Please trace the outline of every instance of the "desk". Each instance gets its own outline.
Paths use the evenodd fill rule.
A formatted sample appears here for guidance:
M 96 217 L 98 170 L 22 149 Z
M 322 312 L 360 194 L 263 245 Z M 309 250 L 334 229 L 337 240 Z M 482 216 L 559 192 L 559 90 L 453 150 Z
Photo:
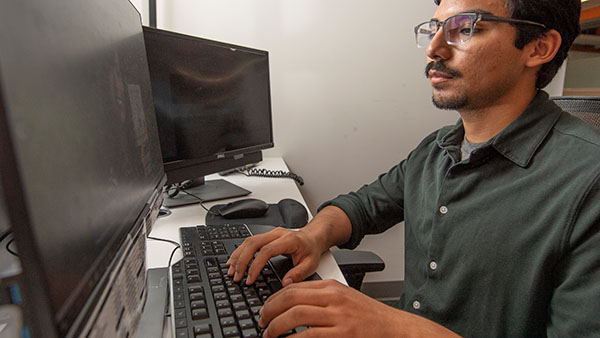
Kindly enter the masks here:
M 225 179 L 252 192 L 248 197 L 261 199 L 268 203 L 273 204 L 284 198 L 292 198 L 301 202 L 306 206 L 305 202 L 295 182 L 291 179 L 281 178 L 247 177 L 239 172 L 223 177 L 216 174 L 207 176 L 206 179 Z M 173 240 L 179 243 L 179 228 L 205 224 L 206 211 L 198 204 L 172 208 L 172 214 L 157 220 L 152 229 L 150 235 L 154 237 Z M 146 258 L 147 268 L 167 267 L 170 253 L 175 247 L 171 244 L 148 239 L 147 244 L 147 253 Z M 322 257 L 317 273 L 324 279 L 335 279 L 346 285 L 346 282 L 331 253 L 327 252 Z M 267 157 L 258 166 L 271 170 L 289 170 L 281 157 Z M 208 208 L 216 204 L 227 203 L 240 198 L 203 203 Z M 181 250 L 177 250 L 173 258 L 173 263 L 182 258 Z

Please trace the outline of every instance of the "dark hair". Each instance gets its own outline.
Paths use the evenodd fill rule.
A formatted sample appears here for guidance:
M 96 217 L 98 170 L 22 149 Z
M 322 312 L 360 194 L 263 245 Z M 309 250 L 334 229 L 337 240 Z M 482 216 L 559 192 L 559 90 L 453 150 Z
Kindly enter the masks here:
M 562 43 L 555 57 L 549 62 L 543 65 L 537 75 L 536 88 L 543 88 L 551 81 L 564 61 L 573 42 L 580 32 L 579 20 L 581 9 L 581 0 L 505 0 L 508 7 L 511 18 L 532 21 L 544 24 L 548 29 L 543 28 L 531 25 L 523 25 L 519 24 L 515 25 L 517 29 L 517 35 L 514 43 L 517 49 L 521 49 L 529 43 L 541 37 L 551 29 L 555 29 L 562 36 Z M 442 0 L 434 0 L 437 6 Z

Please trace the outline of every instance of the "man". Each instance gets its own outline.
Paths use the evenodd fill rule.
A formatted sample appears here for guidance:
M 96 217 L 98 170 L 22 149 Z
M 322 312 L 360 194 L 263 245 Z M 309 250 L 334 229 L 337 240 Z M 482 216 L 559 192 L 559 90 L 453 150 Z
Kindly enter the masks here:
M 260 326 L 265 327 L 264 337 L 275 337 L 299 325 L 311 326 L 298 337 L 395 337 L 399 336 L 562 337 L 600 336 L 600 135 L 595 130 L 556 107 L 540 89 L 554 77 L 579 29 L 580 0 L 442 0 L 431 20 L 414 28 L 418 43 L 427 48 L 427 75 L 433 87 L 433 102 L 437 107 L 458 110 L 462 119 L 454 126 L 445 127 L 429 135 L 403 162 L 359 190 L 327 202 L 309 224 L 298 233 L 282 229 L 248 239 L 231 255 L 229 273 L 239 282 L 255 252 L 259 252 L 249 268 L 246 282 L 252 284 L 268 258 L 283 253 L 291 254 L 296 265 L 284 278 L 285 288 L 268 299 L 261 310 Z M 381 232 L 403 220 L 406 228 L 405 281 L 400 310 L 390 307 L 333 281 L 300 282 L 315 270 L 321 253 L 335 245 L 353 249 L 365 234 Z

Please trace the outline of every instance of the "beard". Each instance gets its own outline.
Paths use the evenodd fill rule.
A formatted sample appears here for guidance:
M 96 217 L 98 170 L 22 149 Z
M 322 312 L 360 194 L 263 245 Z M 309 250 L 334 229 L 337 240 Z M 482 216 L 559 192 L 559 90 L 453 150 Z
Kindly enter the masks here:
M 456 110 L 468 106 L 469 102 L 467 95 L 463 92 L 452 96 L 446 97 L 440 93 L 436 94 L 436 90 L 440 91 L 443 90 L 444 85 L 433 85 L 434 91 L 432 95 L 432 102 L 437 109 Z M 429 70 L 437 70 L 455 78 L 459 78 L 463 75 L 458 70 L 448 67 L 440 61 L 432 61 L 427 64 L 425 71 L 425 76 L 429 79 Z
M 456 110 L 469 106 L 469 101 L 467 95 L 463 93 L 447 97 L 440 95 L 436 95 L 435 88 L 434 86 L 434 92 L 432 95 L 432 102 L 435 107 L 439 109 L 450 110 Z

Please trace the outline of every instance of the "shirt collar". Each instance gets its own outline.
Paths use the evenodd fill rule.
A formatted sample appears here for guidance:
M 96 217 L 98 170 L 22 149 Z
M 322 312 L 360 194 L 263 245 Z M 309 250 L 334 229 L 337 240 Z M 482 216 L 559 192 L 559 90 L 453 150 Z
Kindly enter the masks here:
M 535 97 L 526 109 L 510 124 L 492 139 L 491 146 L 502 155 L 509 160 L 522 167 L 527 166 L 535 153 L 543 141 L 547 136 L 555 124 L 561 114 L 562 110 L 549 100 L 549 95 L 543 91 L 538 91 Z M 456 151 L 456 147 L 460 147 L 464 134 L 464 129 L 461 119 L 451 130 L 446 133 L 439 133 L 437 141 L 439 146 L 450 151 Z

